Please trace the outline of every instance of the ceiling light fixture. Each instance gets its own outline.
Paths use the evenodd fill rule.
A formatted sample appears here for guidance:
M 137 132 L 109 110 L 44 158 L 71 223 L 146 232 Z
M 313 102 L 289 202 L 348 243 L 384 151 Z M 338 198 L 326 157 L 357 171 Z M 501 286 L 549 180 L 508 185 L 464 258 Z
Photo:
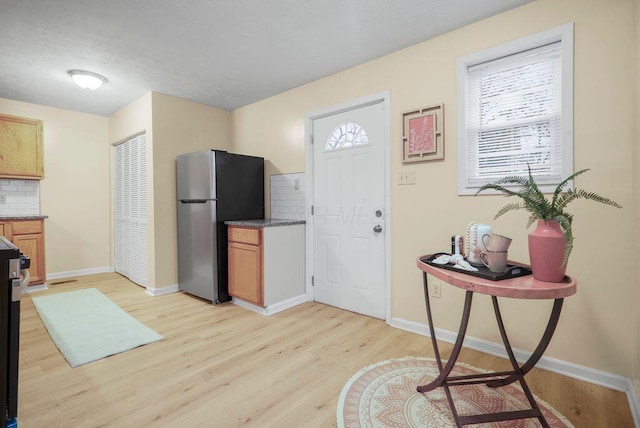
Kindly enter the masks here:
M 96 73 L 91 72 L 82 70 L 71 70 L 67 72 L 71 77 L 74 82 L 79 86 L 85 89 L 96 89 L 98 88 L 108 81 L 106 78 Z

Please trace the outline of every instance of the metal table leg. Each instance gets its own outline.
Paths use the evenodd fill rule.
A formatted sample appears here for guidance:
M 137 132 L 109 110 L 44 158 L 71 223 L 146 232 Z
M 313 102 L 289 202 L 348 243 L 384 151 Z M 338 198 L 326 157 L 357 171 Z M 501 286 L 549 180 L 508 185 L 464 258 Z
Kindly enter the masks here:
M 541 424 L 545 428 L 549 426 L 533 396 L 523 376 L 535 365 L 546 348 L 553 334 L 559 315 L 562 304 L 562 299 L 556 299 L 550 319 L 542 339 L 534 353 L 537 357 L 529 359 L 525 364 L 530 364 L 525 371 L 524 366 L 520 367 L 515 357 L 506 332 L 502 318 L 497 298 L 498 297 L 492 296 L 493 307 L 501 336 L 511 364 L 514 370 L 512 374 L 504 379 L 486 381 L 486 385 L 493 388 L 507 385 L 517 380 L 526 396 L 531 408 L 528 412 L 538 419 Z
M 536 364 L 542 356 L 548 345 L 553 335 L 559 319 L 563 303 L 564 298 L 559 298 L 554 301 L 553 308 L 545 331 L 539 343 L 531 356 L 519 369 L 519 373 L 523 376 L 527 374 Z M 513 375 L 504 379 L 487 382 L 487 386 L 494 387 L 504 386 L 514 382 L 519 379 L 517 375 Z M 496 297 L 492 297 L 494 301 L 494 311 L 496 311 L 496 318 L 499 319 L 499 310 Z M 502 323 L 500 318 L 499 325 L 503 339 L 503 343 L 507 333 L 504 330 L 504 326 L 500 327 Z M 508 341 L 505 345 L 508 349 L 508 354 L 511 350 L 510 346 L 507 346 Z
M 465 300 L 462 318 L 457 338 L 446 365 L 443 367 L 440 353 L 435 333 L 429 299 L 427 274 L 423 272 L 423 278 L 425 301 L 427 312 L 430 333 L 435 356 L 440 373 L 436 379 L 427 385 L 418 386 L 416 390 L 420 393 L 427 392 L 441 386 L 443 387 L 457 427 L 461 427 L 460 417 L 456 410 L 447 380 L 451 371 L 453 368 L 461 350 L 468 324 L 471 307 L 473 292 L 469 291 L 466 292 Z
M 429 299 L 427 273 L 423 271 L 423 281 L 429 329 L 435 356 L 440 373 L 436 379 L 427 385 L 418 386 L 417 391 L 421 393 L 427 392 L 443 386 L 457 427 L 465 425 L 516 419 L 537 418 L 544 428 L 549 426 L 524 379 L 524 375 L 532 369 L 542 356 L 552 337 L 558 322 L 564 298 L 555 299 L 550 318 L 542 338 L 534 352 L 524 365 L 519 366 L 516 360 L 505 329 L 496 296 L 492 296 L 494 311 L 503 342 L 513 368 L 511 371 L 461 376 L 449 376 L 459 356 L 467 329 L 473 295 L 473 291 L 466 291 L 465 300 L 461 322 L 457 338 L 447 363 L 443 366 L 439 349 L 436 338 Z M 525 410 L 463 416 L 458 415 L 450 391 L 450 386 L 460 385 L 479 384 L 483 383 L 492 388 L 508 385 L 518 380 L 532 408 Z
M 423 278 L 425 298 L 430 334 L 438 367 L 440 371 L 440 375 L 433 381 L 429 384 L 417 387 L 417 391 L 421 393 L 427 392 L 443 385 L 445 380 L 449 375 L 454 366 L 462 347 L 468 324 L 471 307 L 473 292 L 469 291 L 466 292 L 465 300 L 462 318 L 457 338 L 450 356 L 445 366 L 443 367 L 435 333 L 429 299 L 427 274 L 423 272 Z

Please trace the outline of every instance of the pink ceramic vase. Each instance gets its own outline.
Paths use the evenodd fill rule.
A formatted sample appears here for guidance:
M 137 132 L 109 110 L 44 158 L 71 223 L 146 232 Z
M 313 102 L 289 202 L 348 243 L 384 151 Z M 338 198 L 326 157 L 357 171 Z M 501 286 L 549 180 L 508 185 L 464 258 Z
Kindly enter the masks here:
M 530 262 L 533 276 L 537 280 L 547 282 L 562 282 L 567 267 L 563 263 L 567 242 L 559 223 L 554 220 L 538 220 L 536 229 L 530 233 L 528 238 Z

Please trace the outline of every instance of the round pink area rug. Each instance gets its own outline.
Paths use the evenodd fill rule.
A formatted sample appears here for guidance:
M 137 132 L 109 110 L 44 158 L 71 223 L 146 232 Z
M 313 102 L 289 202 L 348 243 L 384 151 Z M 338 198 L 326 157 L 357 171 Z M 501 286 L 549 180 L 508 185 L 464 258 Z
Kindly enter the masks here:
M 430 358 L 407 357 L 380 362 L 362 369 L 351 378 L 343 388 L 339 399 L 337 413 L 338 427 L 455 427 L 453 418 L 443 387 L 421 395 L 416 390 L 416 386 L 427 384 L 437 377 L 439 373 L 435 359 Z M 531 408 L 518 383 L 494 389 L 481 384 L 451 387 L 451 392 L 459 415 L 466 415 L 510 411 Z M 551 427 L 574 427 L 571 423 L 557 411 L 537 397 L 535 398 L 547 421 Z M 536 418 L 485 424 L 482 427 L 510 427 L 527 428 L 541 426 Z M 455 366 L 450 374 L 454 376 L 487 372 L 461 363 Z

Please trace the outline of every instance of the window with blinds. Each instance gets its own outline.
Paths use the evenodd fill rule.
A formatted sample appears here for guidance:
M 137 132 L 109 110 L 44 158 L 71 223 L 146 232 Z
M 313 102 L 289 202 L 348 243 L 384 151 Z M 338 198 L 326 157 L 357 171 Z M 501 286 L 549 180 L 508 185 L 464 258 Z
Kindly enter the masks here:
M 139 134 L 114 147 L 114 224 L 115 270 L 141 286 L 148 286 L 147 201 L 147 163 L 146 134 Z
M 458 143 L 459 164 L 458 169 L 458 194 L 474 194 L 481 185 L 512 175 L 526 175 L 529 166 L 538 183 L 548 187 L 556 185 L 572 172 L 573 160 L 572 124 L 573 82 L 572 25 L 564 26 L 463 58 L 458 60 L 458 83 L 460 93 Z

